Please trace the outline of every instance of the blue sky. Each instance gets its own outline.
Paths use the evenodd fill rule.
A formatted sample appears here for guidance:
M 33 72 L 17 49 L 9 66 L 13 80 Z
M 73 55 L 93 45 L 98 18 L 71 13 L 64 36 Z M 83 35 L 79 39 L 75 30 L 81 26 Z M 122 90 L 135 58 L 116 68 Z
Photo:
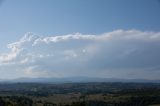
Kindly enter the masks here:
M 3 46 L 7 43 L 18 39 L 27 32 L 32 32 L 37 33 L 43 35 L 57 35 L 73 33 L 78 32 L 88 34 L 100 34 L 105 32 L 112 31 L 118 29 L 134 29 L 143 30 L 160 31 L 160 2 L 157 0 L 124 0 L 120 1 L 114 0 L 100 0 L 102 1 L 94 0 L 96 1 L 90 0 L 68 0 L 70 1 L 62 0 L 22 0 L 5 0 L 1 3 L 0 12 L 0 28 L 1 42 Z
M 57 68 L 52 70 L 65 70 L 60 68 L 59 64 L 66 64 L 67 61 L 60 58 L 60 57 L 71 56 L 75 57 L 82 54 L 78 53 L 79 51 L 84 52 L 88 51 L 90 55 L 90 50 L 96 53 L 91 55 L 96 56 L 96 59 L 92 57 L 88 58 L 84 63 L 86 64 L 76 65 L 84 70 L 88 70 L 87 73 L 79 73 L 78 69 L 77 72 L 72 72 L 75 68 L 69 66 L 74 63 L 75 65 L 81 61 L 83 61 L 78 59 L 70 61 L 71 63 L 64 67 L 68 68 L 69 72 L 65 73 L 63 71 L 52 76 L 60 76 L 73 76 L 77 74 L 82 75 L 92 73 L 90 66 L 96 66 L 94 73 L 99 72 L 96 70 L 102 70 L 102 74 L 107 72 L 106 76 L 102 76 L 101 73 L 98 77 L 125 77 L 121 74 L 128 72 L 128 74 L 124 76 L 128 78 L 132 76 L 131 78 L 137 78 L 136 71 L 132 72 L 133 69 L 138 70 L 149 70 L 154 69 L 155 74 L 149 77 L 150 71 L 147 75 L 143 71 L 139 73 L 139 77 L 151 79 L 160 74 L 158 70 L 159 66 L 155 61 L 159 62 L 159 49 L 157 41 L 146 43 L 144 39 L 150 39 L 153 35 L 158 37 L 160 30 L 160 0 L 22 0 L 3 0 L 0 5 L 0 49 L 1 73 L 4 73 L 5 78 L 14 77 L 29 77 L 27 76 L 22 76 L 23 72 L 20 72 L 14 76 L 10 73 L 14 73 L 18 70 L 22 70 L 25 66 L 30 68 L 26 69 L 28 73 L 33 75 L 33 77 L 41 75 L 45 71 L 46 77 L 48 72 L 51 72 L 51 63 Z M 120 38 L 117 42 L 110 42 L 107 44 L 101 41 L 95 42 L 94 40 L 99 38 L 92 39 L 94 36 L 98 36 L 102 39 L 101 37 L 105 36 L 110 36 L 110 33 L 113 33 L 113 36 L 122 36 L 122 33 L 127 36 L 133 35 L 141 37 L 137 37 L 143 41 L 135 41 L 135 38 L 131 40 L 132 42 L 128 44 L 128 40 L 124 42 L 131 46 L 125 46 Z M 117 56 L 116 52 L 122 52 L 122 50 L 127 51 L 126 53 L 132 52 L 144 48 L 141 53 L 137 52 L 133 57 L 138 56 L 143 58 L 139 61 L 132 58 L 124 57 L 124 59 L 118 59 L 119 63 L 123 62 L 124 64 L 116 64 L 112 63 L 118 58 L 111 58 L 108 56 Z M 67 46 L 65 47 L 62 40 L 62 44 L 57 44 L 53 49 L 53 42 L 55 43 L 54 39 L 58 39 L 51 37 L 61 36 L 63 37 L 59 39 L 64 39 L 68 38 L 67 34 L 70 34 L 72 36 L 83 36 L 79 38 L 70 37 L 71 43 L 67 43 Z M 29 62 L 24 65 L 17 62 L 24 62 L 28 60 L 22 56 L 25 51 L 25 56 L 31 56 L 28 54 L 32 54 L 32 58 L 37 58 L 39 57 L 34 57 L 36 54 L 40 56 L 39 58 L 46 56 L 45 59 L 40 60 L 41 63 L 37 63 L 38 59 L 34 64 Z M 48 56 L 52 55 L 61 56 L 55 61 L 59 61 L 60 63 L 49 60 L 47 60 Z M 42 42 L 46 42 L 47 46 L 40 43 L 41 47 L 38 46 L 32 48 L 32 47 L 36 41 Z M 155 59 L 147 58 L 147 57 L 153 56 L 148 54 L 144 55 L 145 51 L 155 51 L 152 53 Z M 117 69 L 113 69 L 112 67 L 120 67 L 121 69 L 126 71 L 119 71 L 117 75 Z M 123 49 L 117 51 L 117 47 L 113 46 L 118 44 Z M 41 69 L 42 73 L 40 72 L 31 73 L 32 69 L 36 70 L 36 71 Z M 4 72 L 4 70 L 11 70 L 14 66 L 15 71 L 10 71 Z M 105 48 L 111 52 L 109 52 L 101 50 L 101 48 Z M 87 35 L 92 35 L 88 38 L 82 38 Z M 147 49 L 147 47 L 153 48 L 154 45 L 155 49 Z M 11 66 L 6 67 L 6 64 L 12 64 Z M 26 34 L 27 32 L 31 32 L 35 34 Z M 135 63 L 141 61 L 139 66 Z M 7 48 L 7 45 L 12 45 L 11 47 Z M 47 63 L 45 66 L 41 65 L 43 63 Z M 21 68 L 16 67 L 18 63 Z M 128 33 L 127 31 L 131 31 L 133 34 Z M 76 73 L 72 75 L 66 73 Z M 69 45 L 78 45 L 74 47 Z M 43 50 L 50 53 L 44 53 Z M 104 55 L 103 53 L 108 53 L 108 55 Z M 30 42 L 30 44 L 27 43 L 23 44 L 25 42 Z M 112 70 L 113 71 L 105 71 L 103 70 Z M 144 62 L 148 59 L 149 62 Z M 139 45 L 148 45 L 146 46 L 141 46 Z M 33 49 L 36 50 L 32 53 Z M 122 39 L 126 39 L 123 36 Z M 91 44 L 94 47 L 90 47 Z M 94 48 L 95 45 L 98 48 Z M 133 59 L 136 62 L 132 62 Z M 126 62 L 128 65 L 124 65 Z M 13 64 L 17 64 L 15 67 Z M 96 77 L 96 75 L 96 74 L 92 76 Z M 99 64 L 97 66 L 94 64 Z M 38 67 L 40 65 L 43 67 Z M 18 44 L 14 44 L 18 42 Z M 110 45 L 109 47 L 106 45 Z M 70 57 L 66 57 L 67 59 Z M 46 60 L 50 62 L 46 62 Z M 100 64 L 103 62 L 104 64 Z M 77 40 L 74 39 L 81 39 Z M 134 43 L 139 42 L 136 44 Z M 28 53 L 27 55 L 26 50 Z

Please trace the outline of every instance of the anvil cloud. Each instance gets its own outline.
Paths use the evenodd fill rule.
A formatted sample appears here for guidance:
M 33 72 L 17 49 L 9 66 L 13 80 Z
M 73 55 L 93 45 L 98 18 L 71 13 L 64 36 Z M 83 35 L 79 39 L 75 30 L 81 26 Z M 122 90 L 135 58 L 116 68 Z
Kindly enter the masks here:
M 32 77 L 59 77 L 82 76 L 96 77 L 111 78 L 136 78 L 155 79 L 159 79 L 160 73 L 160 32 L 145 31 L 133 30 L 116 30 L 114 31 L 98 35 L 75 33 L 77 34 L 72 34 L 56 36 L 50 36 L 46 37 L 37 35 L 30 33 L 25 34 L 21 39 L 16 42 L 11 43 L 7 45 L 9 52 L 0 54 L 0 73 L 4 75 L 2 78 Z

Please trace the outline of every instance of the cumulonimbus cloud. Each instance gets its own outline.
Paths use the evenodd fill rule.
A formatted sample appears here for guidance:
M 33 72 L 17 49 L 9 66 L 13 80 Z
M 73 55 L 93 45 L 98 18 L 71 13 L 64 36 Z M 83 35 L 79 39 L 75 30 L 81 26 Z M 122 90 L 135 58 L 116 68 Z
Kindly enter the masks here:
M 99 35 L 86 35 L 78 33 L 58 36 L 54 36 L 44 37 L 30 33 L 28 33 L 18 41 L 7 45 L 11 52 L 0 54 L 0 65 L 1 73 L 4 73 L 6 77 L 11 73 L 19 73 L 11 77 L 39 77 L 43 76 L 48 77 L 80 76 L 108 77 L 123 78 L 121 77 L 132 78 L 157 78 L 160 74 L 160 70 L 159 72 L 160 67 L 159 62 L 160 64 L 160 32 L 143 31 L 133 30 L 117 30 L 110 32 Z

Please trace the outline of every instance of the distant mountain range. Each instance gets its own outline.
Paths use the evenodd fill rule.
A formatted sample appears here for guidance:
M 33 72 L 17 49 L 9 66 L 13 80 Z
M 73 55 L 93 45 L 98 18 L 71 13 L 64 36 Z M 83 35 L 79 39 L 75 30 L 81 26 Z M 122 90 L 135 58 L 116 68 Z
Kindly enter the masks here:
M 20 78 L 9 80 L 0 80 L 0 82 L 9 82 L 14 83 L 19 82 L 23 83 L 23 82 L 27 83 L 31 82 L 32 83 L 79 83 L 84 82 L 82 83 L 87 82 L 128 82 L 143 83 L 160 83 L 160 80 L 156 80 L 140 79 L 125 79 L 109 78 L 103 78 L 87 77 L 66 77 L 64 78 Z

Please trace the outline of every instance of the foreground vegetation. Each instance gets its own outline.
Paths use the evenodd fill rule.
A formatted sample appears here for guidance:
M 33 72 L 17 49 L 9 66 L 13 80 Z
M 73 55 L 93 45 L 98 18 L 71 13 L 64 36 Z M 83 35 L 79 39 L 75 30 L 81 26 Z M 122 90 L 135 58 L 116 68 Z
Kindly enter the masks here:
M 6 84 L 1 83 L 0 86 L 0 106 L 160 106 L 160 84 L 152 83 L 67 83 L 63 84 L 35 83 L 4 83 Z

